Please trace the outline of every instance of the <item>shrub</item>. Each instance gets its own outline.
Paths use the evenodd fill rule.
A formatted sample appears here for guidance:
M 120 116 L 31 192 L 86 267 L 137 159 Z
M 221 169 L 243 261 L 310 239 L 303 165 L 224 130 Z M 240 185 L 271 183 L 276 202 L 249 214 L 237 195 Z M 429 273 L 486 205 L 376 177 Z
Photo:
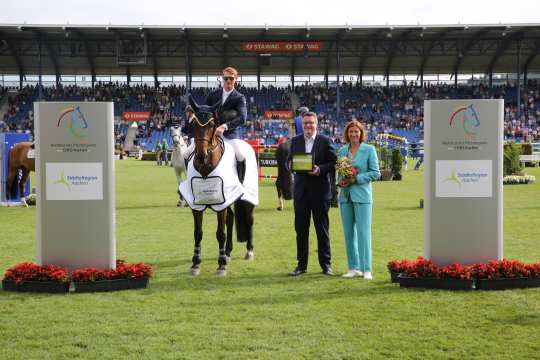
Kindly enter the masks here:
M 522 175 L 522 169 L 523 169 L 519 160 L 519 156 L 521 153 L 521 147 L 513 142 L 511 142 L 504 145 L 504 161 L 503 168 L 504 176 L 513 175 Z
M 391 168 L 394 180 L 401 180 L 401 176 L 403 160 L 403 157 L 401 153 L 399 148 L 394 148 L 392 151 L 392 155 Z
M 386 146 L 382 146 L 384 147 L 381 147 L 380 160 L 380 169 L 385 170 L 389 169 L 390 168 L 389 159 L 389 154 L 388 149 Z
M 532 155 L 533 153 L 533 148 L 531 143 L 525 143 L 521 144 L 521 154 L 524 155 Z

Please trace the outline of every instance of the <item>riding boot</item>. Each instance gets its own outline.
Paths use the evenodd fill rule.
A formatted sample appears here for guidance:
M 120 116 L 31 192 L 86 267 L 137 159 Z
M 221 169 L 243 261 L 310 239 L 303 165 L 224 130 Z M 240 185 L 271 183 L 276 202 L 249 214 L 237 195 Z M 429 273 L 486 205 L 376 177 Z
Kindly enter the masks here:
M 237 161 L 237 169 L 238 177 L 241 183 L 245 182 L 244 181 L 246 169 L 246 164 L 245 160 L 243 161 Z

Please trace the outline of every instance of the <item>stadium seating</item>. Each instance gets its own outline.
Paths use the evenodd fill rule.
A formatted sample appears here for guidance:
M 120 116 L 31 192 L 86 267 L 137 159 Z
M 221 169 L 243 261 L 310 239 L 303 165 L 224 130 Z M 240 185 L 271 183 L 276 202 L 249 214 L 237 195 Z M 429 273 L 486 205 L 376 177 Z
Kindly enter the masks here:
M 483 85 L 471 86 L 430 85 L 422 88 L 413 83 L 388 87 L 362 87 L 357 84 L 345 83 L 339 88 L 341 105 L 338 117 L 337 104 L 337 87 L 326 88 L 316 85 L 302 85 L 293 90 L 302 104 L 319 113 L 319 131 L 331 137 L 338 143 L 342 141 L 342 130 L 345 122 L 356 117 L 366 124 L 369 139 L 373 141 L 378 133 L 390 133 L 407 139 L 408 143 L 418 143 L 423 135 L 423 100 L 431 99 L 501 98 L 505 100 L 505 138 L 521 141 L 527 138 L 540 141 L 540 84 L 536 81 L 529 81 L 527 88 L 522 90 L 521 116 L 517 119 L 517 88 L 512 84 L 497 86 L 489 88 Z M 99 83 L 93 89 L 74 86 L 45 87 L 41 89 L 41 98 L 48 101 L 113 101 L 116 120 L 115 137 L 120 144 L 127 134 L 127 125 L 120 120 L 124 111 L 148 111 L 151 115 L 149 120 L 140 124 L 136 141 L 143 147 L 150 150 L 154 148 L 157 141 L 164 139 L 172 144 L 168 129 L 171 125 L 182 123 L 184 115 L 186 88 L 182 86 L 174 86 L 155 88 L 145 85 L 130 86 L 116 83 Z M 239 130 L 241 137 L 248 139 L 258 139 L 265 145 L 275 145 L 279 138 L 292 136 L 287 120 L 265 120 L 262 115 L 268 110 L 291 110 L 291 88 L 263 87 L 259 90 L 240 86 L 239 90 L 246 96 L 248 115 L 245 126 Z M 32 132 L 33 126 L 32 104 L 40 97 L 40 89 L 36 86 L 27 86 L 15 92 L 0 87 L 0 105 L 4 104 L 0 119 L 0 131 Z M 191 93 L 197 102 L 203 103 L 208 93 L 214 89 L 208 88 L 193 88 Z

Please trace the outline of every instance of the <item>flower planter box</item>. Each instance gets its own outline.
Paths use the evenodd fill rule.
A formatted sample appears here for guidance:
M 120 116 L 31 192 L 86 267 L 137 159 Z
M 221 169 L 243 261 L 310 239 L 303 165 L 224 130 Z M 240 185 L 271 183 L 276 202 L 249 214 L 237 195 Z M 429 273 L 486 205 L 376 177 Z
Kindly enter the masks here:
M 65 293 L 69 292 L 70 283 L 64 283 L 48 281 L 26 281 L 18 283 L 12 280 L 2 280 L 2 287 L 4 291 L 30 292 L 47 293 Z
M 460 290 L 474 290 L 474 280 L 463 280 L 447 278 L 413 278 L 400 274 L 398 277 L 400 287 L 423 288 L 437 289 Z
M 135 279 L 124 279 L 102 280 L 90 282 L 74 282 L 75 286 L 75 292 L 79 293 L 96 292 L 103 292 L 123 290 L 134 289 L 138 289 L 147 288 L 149 282 L 149 278 L 145 278 Z
M 400 272 L 390 271 L 389 271 L 391 278 L 391 282 L 394 283 L 398 283 L 399 281 L 398 277 L 401 273 Z
M 476 280 L 477 289 L 484 290 L 500 290 L 522 288 L 529 288 L 540 287 L 540 278 L 506 278 L 502 279 L 480 279 Z

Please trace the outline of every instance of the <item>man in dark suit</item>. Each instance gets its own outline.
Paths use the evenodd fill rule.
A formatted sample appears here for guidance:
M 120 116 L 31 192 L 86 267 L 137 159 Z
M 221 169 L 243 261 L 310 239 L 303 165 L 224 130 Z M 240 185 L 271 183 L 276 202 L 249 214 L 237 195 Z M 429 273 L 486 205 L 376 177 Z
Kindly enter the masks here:
M 241 126 L 245 123 L 247 116 L 247 109 L 245 96 L 234 88 L 239 71 L 232 67 L 227 67 L 222 72 L 223 87 L 213 91 L 206 97 L 205 104 L 211 106 L 219 103 L 218 116 L 219 125 L 214 133 L 218 136 L 223 136 L 224 140 L 230 144 L 233 148 L 236 156 L 238 173 L 241 181 L 243 180 L 245 169 L 245 157 L 237 146 L 238 138 L 237 128 Z M 189 137 L 193 137 L 193 131 L 190 123 L 186 123 L 182 130 L 183 133 L 188 134 Z M 187 150 L 188 154 L 192 152 L 194 148 L 194 141 Z
M 241 126 L 245 123 L 247 116 L 247 109 L 245 96 L 235 89 L 235 85 L 238 74 L 237 70 L 231 67 L 227 67 L 222 72 L 223 87 L 212 92 L 207 96 L 205 104 L 211 106 L 219 102 L 221 105 L 219 109 L 218 118 L 220 125 L 216 130 L 216 135 L 221 136 L 229 140 L 235 149 L 238 161 L 244 161 L 244 156 L 238 153 L 237 148 L 234 144 L 238 137 L 237 128 Z
M 318 260 L 324 274 L 333 275 L 331 264 L 331 253 L 329 235 L 329 220 L 328 213 L 332 196 L 329 173 L 333 171 L 337 157 L 333 144 L 329 138 L 317 133 L 317 114 L 313 112 L 305 112 L 302 118 L 303 134 L 292 137 L 289 159 L 289 165 L 294 155 L 300 153 L 312 153 L 314 165 L 312 172 L 303 173 L 295 172 L 294 181 L 294 198 L 295 224 L 298 265 L 289 275 L 296 276 L 303 274 L 307 269 L 309 249 L 309 233 L 311 214 L 313 219 L 317 236 Z

